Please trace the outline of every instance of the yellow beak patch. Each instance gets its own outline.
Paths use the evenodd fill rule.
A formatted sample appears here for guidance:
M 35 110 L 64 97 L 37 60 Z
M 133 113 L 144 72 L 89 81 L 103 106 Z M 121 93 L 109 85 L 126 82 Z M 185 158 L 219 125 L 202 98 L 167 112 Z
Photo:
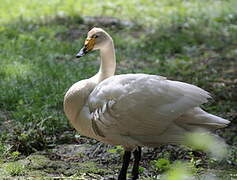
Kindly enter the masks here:
M 87 38 L 84 45 L 85 47 L 86 52 L 90 51 L 94 48 L 95 42 L 95 38 L 91 37 L 93 38 Z

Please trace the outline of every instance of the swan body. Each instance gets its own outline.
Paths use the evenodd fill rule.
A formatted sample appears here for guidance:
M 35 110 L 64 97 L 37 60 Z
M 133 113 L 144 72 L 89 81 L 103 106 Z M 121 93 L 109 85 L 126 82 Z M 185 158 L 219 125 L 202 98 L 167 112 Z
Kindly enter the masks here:
M 79 81 L 73 85 L 67 92 L 64 99 L 64 110 L 67 117 L 72 124 L 80 134 L 96 139 L 96 140 L 115 145 L 122 145 L 126 151 L 133 151 L 136 147 L 143 146 L 157 147 L 161 144 L 172 143 L 172 144 L 183 143 L 186 132 L 192 132 L 201 128 L 208 130 L 213 130 L 227 126 L 229 121 L 206 112 L 199 107 L 202 104 L 207 102 L 210 97 L 209 93 L 199 87 L 189 84 L 177 81 L 172 81 L 162 76 L 143 74 L 134 74 L 114 75 L 116 64 L 113 42 L 112 38 L 103 30 L 99 28 L 93 28 L 89 33 L 83 49 L 76 55 L 80 57 L 92 50 L 100 49 L 101 63 L 99 72 L 94 76 L 86 80 Z M 120 174 L 119 179 L 127 179 L 122 175 Z

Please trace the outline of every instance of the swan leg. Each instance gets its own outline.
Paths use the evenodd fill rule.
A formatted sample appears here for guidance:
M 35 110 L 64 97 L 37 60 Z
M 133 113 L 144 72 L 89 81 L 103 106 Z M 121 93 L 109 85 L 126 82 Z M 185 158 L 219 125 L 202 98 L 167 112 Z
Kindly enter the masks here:
M 129 164 L 131 156 L 131 151 L 125 151 L 123 157 L 123 162 L 122 167 L 119 174 L 118 179 L 119 180 L 126 180 L 127 171 Z
M 134 158 L 134 162 L 132 172 L 132 180 L 137 180 L 139 176 L 139 163 L 141 159 L 141 148 L 139 145 L 136 150 L 133 152 Z

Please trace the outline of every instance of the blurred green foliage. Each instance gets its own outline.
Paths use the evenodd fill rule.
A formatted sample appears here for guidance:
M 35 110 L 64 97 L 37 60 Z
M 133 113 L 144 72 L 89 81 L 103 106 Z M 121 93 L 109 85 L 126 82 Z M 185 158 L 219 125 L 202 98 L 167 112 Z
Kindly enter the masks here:
M 154 167 L 157 172 L 161 172 L 166 171 L 169 169 L 170 169 L 170 161 L 168 159 L 160 158 L 161 159 L 151 161 L 151 163 Z

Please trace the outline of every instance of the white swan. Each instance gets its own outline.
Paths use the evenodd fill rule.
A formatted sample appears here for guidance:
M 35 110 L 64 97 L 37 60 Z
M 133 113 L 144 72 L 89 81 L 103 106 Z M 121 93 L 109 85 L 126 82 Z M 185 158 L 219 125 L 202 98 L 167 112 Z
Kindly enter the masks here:
M 141 153 L 141 146 L 146 146 L 155 147 L 165 143 L 183 143 L 185 132 L 191 132 L 199 128 L 204 128 L 209 130 L 226 127 L 229 121 L 203 111 L 199 106 L 207 101 L 210 97 L 209 93 L 200 88 L 190 84 L 176 81 L 172 81 L 160 76 L 143 74 L 134 74 L 114 75 L 116 66 L 115 53 L 113 41 L 109 34 L 100 28 L 94 28 L 89 31 L 84 46 L 76 57 L 80 57 L 92 50 L 100 50 L 101 62 L 99 72 L 91 78 L 77 82 L 67 91 L 64 100 L 64 110 L 66 115 L 70 122 L 76 129 L 81 134 L 109 144 L 118 145 L 122 145 L 125 149 L 123 165 L 118 178 L 120 180 L 126 179 L 126 174 L 132 150 L 135 157 L 132 173 L 133 179 L 138 179 L 138 169 Z

